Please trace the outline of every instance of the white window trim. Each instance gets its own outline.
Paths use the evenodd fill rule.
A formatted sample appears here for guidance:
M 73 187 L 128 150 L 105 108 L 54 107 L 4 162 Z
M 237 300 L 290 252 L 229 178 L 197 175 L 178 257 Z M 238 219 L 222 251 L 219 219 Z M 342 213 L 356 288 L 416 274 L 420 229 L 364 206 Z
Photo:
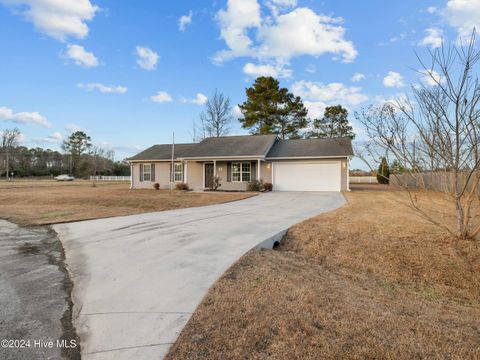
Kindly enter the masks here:
M 246 182 L 248 181 L 244 181 L 243 178 L 244 171 L 243 170 L 243 164 L 249 164 L 249 171 L 245 171 L 245 173 L 248 173 L 250 177 L 250 179 L 248 182 L 251 181 L 252 179 L 251 174 L 252 176 L 252 166 L 250 162 L 232 162 L 231 165 L 231 172 L 230 176 L 231 178 L 231 182 L 235 182 L 237 183 L 242 182 Z M 234 164 L 239 164 L 240 168 L 240 171 L 234 173 L 239 173 L 240 175 L 240 180 L 234 180 L 234 175 L 233 177 L 234 171 Z
M 174 163 L 173 176 L 174 182 L 179 183 L 183 182 L 184 178 L 184 169 L 182 163 Z M 178 174 L 176 173 L 181 174 L 181 180 L 176 180 L 176 175 Z M 179 164 L 180 166 L 181 171 L 179 172 L 176 171 L 176 168 Z
M 142 182 L 152 182 L 152 168 L 151 164 L 143 164 L 143 171 Z M 147 181 L 145 178 L 145 174 L 147 174 L 149 175 L 149 179 Z M 149 167 L 149 171 L 148 172 L 145 170 L 147 166 Z

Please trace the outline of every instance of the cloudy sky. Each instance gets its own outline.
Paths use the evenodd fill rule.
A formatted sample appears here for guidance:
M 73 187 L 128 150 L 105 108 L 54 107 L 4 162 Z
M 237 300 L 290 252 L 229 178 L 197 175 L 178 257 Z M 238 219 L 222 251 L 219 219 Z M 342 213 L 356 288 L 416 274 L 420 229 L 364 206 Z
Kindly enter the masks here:
M 98 0 L 0 0 L 0 130 L 17 126 L 22 132 L 23 145 L 58 148 L 63 138 L 76 129 L 84 129 L 98 145 L 115 150 L 119 160 L 155 143 L 169 142 L 174 130 L 178 142 L 190 142 L 192 125 L 207 99 L 216 88 L 229 96 L 235 104 L 243 102 L 245 90 L 258 75 L 270 75 L 279 78 L 282 84 L 304 99 L 311 117 L 318 116 L 326 105 L 342 104 L 352 112 L 364 106 L 406 93 L 413 82 L 425 81 L 415 70 L 420 68 L 414 53 L 425 56 L 428 47 L 437 48 L 444 41 L 453 41 L 470 33 L 474 26 L 480 27 L 480 0 L 421 1 L 415 0 L 391 1 L 379 0 L 357 1 L 267 0 L 116 1 Z M 237 134 L 245 133 L 236 122 L 231 131 Z M 361 129 L 354 123 L 361 137 Z

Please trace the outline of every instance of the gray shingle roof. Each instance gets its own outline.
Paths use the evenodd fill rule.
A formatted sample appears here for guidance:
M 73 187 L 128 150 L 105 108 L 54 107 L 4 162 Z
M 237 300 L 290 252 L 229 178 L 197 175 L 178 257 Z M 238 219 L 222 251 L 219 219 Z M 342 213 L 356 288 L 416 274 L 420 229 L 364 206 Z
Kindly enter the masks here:
M 237 136 L 215 137 L 206 138 L 189 151 L 188 155 L 183 156 L 186 158 L 213 157 L 258 156 L 260 157 L 265 156 L 275 141 L 277 135 L 247 135 L 243 136 Z
M 267 154 L 266 158 L 279 158 L 302 157 L 349 156 L 354 155 L 350 138 L 325 138 L 323 139 L 311 139 L 289 140 L 278 140 Z
M 167 160 L 171 159 L 172 155 L 172 144 L 162 144 L 158 145 L 154 145 L 147 149 L 134 156 L 129 158 L 129 160 Z M 175 149 L 174 154 L 175 158 L 182 157 L 189 153 L 197 144 L 175 144 Z
M 276 140 L 276 135 L 247 135 L 245 136 L 237 136 L 215 137 L 207 138 L 197 144 L 175 144 L 175 158 L 201 158 L 244 157 L 260 157 L 275 158 L 341 156 L 352 156 L 353 152 L 350 138 L 324 139 L 288 140 Z M 133 161 L 152 160 L 170 160 L 172 155 L 172 144 L 160 144 L 151 147 L 128 159 Z

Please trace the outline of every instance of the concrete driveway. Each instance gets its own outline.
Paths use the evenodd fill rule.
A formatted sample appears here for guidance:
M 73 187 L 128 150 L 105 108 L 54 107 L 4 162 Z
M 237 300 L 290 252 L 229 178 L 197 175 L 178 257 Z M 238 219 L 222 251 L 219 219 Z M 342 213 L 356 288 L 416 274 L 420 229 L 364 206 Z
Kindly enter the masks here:
M 65 247 L 67 264 L 73 283 L 74 321 L 82 346 L 82 359 L 161 359 L 168 350 L 211 285 L 243 254 L 260 243 L 297 223 L 320 213 L 338 208 L 346 202 L 341 193 L 294 193 L 278 192 L 264 194 L 244 200 L 224 204 L 56 225 L 54 227 Z

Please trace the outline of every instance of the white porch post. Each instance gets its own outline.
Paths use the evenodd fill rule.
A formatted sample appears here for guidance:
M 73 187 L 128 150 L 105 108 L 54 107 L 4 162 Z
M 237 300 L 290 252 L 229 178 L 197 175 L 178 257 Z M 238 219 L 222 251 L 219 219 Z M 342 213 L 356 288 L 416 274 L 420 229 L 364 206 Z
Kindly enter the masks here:
M 215 178 L 217 175 L 216 160 L 213 161 L 214 165 L 214 171 L 213 174 Z
M 183 176 L 184 176 L 183 182 L 186 183 L 188 183 L 188 176 L 187 178 L 188 172 L 188 161 L 185 161 L 184 164 L 184 172 Z
M 130 163 L 130 169 L 131 173 L 130 178 L 130 189 L 133 189 L 133 185 L 134 177 L 133 171 L 134 167 L 133 168 L 133 163 Z
M 260 173 L 260 168 L 261 170 L 260 163 L 260 159 L 258 159 L 257 162 L 257 179 L 259 182 L 261 178 Z

